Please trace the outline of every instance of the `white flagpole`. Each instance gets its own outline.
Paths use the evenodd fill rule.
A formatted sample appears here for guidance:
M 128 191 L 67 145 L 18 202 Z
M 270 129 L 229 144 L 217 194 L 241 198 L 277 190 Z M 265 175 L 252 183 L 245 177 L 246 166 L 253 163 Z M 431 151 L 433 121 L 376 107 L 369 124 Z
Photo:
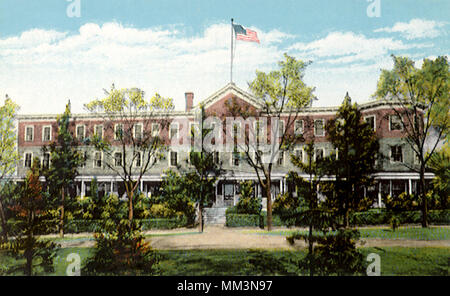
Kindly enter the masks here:
M 231 49 L 230 72 L 230 81 L 232 84 L 233 80 L 233 38 L 234 40 L 233 31 L 233 18 L 231 18 Z

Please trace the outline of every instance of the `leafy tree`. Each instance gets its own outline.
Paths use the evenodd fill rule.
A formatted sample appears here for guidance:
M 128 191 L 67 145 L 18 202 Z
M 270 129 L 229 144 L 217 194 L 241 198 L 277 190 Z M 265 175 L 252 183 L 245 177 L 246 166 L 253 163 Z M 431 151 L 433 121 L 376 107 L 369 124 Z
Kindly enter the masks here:
M 16 141 L 16 135 L 14 122 L 15 116 L 20 107 L 16 104 L 6 95 L 4 105 L 0 107 L 0 189 L 3 187 L 5 177 L 7 177 L 13 173 L 16 167 L 17 162 L 19 158 L 17 151 L 15 147 Z M 6 242 L 8 238 L 8 231 L 7 224 L 3 202 L 3 190 L 0 190 L 0 215 L 2 232 L 2 237 Z
M 234 100 L 228 106 L 228 111 L 232 116 L 247 119 L 256 117 L 261 119 L 263 117 L 267 119 L 267 125 L 271 127 L 271 139 L 277 139 L 266 145 L 268 131 L 259 131 L 263 126 L 258 123 L 256 128 L 246 132 L 244 141 L 235 141 L 235 150 L 244 154 L 244 158 L 247 162 L 256 172 L 259 183 L 264 191 L 267 199 L 267 225 L 269 232 L 272 228 L 272 172 L 274 164 L 278 158 L 280 151 L 288 151 L 298 139 L 292 132 L 294 123 L 302 109 L 310 104 L 314 97 L 314 88 L 307 86 L 303 80 L 305 69 L 309 64 L 285 54 L 284 59 L 278 63 L 280 69 L 266 73 L 256 70 L 256 78 L 248 84 L 251 91 L 262 103 L 262 109 L 260 114 L 241 106 Z M 280 123 L 280 119 L 284 120 L 284 129 Z M 255 142 L 249 136 L 256 138 Z
M 71 120 L 70 101 L 66 106 L 65 112 L 57 118 L 58 131 L 56 140 L 51 143 L 49 147 L 43 146 L 43 153 L 50 153 L 50 164 L 48 168 L 43 168 L 44 174 L 48 187 L 49 192 L 59 206 L 60 213 L 59 222 L 59 235 L 64 238 L 64 222 L 66 218 L 65 212 L 67 204 L 71 202 L 68 198 L 69 187 L 74 184 L 75 178 L 78 174 L 78 169 L 85 161 L 84 156 L 78 148 L 79 144 L 70 131 L 71 124 Z
M 430 159 L 441 141 L 448 136 L 450 125 L 450 114 L 447 109 L 450 104 L 450 72 L 447 57 L 439 57 L 433 60 L 424 59 L 421 68 L 416 68 L 413 61 L 406 57 L 397 57 L 392 55 L 394 66 L 392 70 L 383 70 L 378 81 L 377 89 L 375 96 L 379 99 L 385 100 L 391 104 L 391 108 L 398 117 L 404 134 L 404 139 L 413 152 L 418 164 L 410 164 L 403 162 L 406 167 L 419 174 L 419 179 L 418 197 L 421 201 L 422 219 L 422 227 L 428 227 L 428 207 L 426 195 L 427 191 L 427 184 L 425 180 L 425 175 Z
M 150 170 L 157 161 L 162 158 L 163 142 L 159 135 L 153 133 L 152 124 L 159 124 L 161 132 L 168 124 L 167 111 L 173 110 L 174 106 L 171 98 L 164 98 L 157 93 L 147 101 L 144 97 L 144 92 L 138 88 L 124 89 L 115 89 L 114 83 L 109 91 L 104 90 L 107 96 L 102 99 L 96 99 L 84 106 L 88 111 L 99 115 L 103 120 L 104 133 L 114 135 L 114 140 L 104 136 L 97 130 L 92 138 L 92 145 L 106 154 L 104 161 L 105 166 L 120 177 L 124 184 L 129 204 L 128 209 L 128 215 L 130 223 L 133 219 L 133 200 L 143 175 Z
M 432 182 L 433 189 L 432 192 L 436 197 L 436 201 L 441 209 L 447 209 L 450 204 L 450 145 L 448 141 L 441 149 L 432 155 L 429 161 L 429 165 L 431 169 L 435 175 L 435 178 Z
M 58 246 L 53 242 L 45 240 L 40 240 L 37 234 L 48 226 L 44 220 L 46 211 L 50 206 L 47 202 L 42 193 L 42 186 L 39 177 L 39 159 L 37 158 L 33 161 L 33 165 L 27 175 L 24 184 L 19 189 L 14 199 L 14 204 L 11 208 L 16 222 L 14 226 L 14 238 L 10 241 L 6 242 L 2 246 L 18 259 L 25 258 L 25 264 L 17 269 L 23 270 L 25 274 L 29 276 L 33 275 L 33 269 L 38 266 L 42 267 L 46 273 L 53 271 L 53 261 Z M 38 257 L 40 259 L 35 261 Z
M 254 192 L 254 182 L 250 180 L 241 182 L 239 190 L 240 196 L 238 203 L 236 205 L 236 210 L 238 214 L 250 214 L 259 215 L 262 208 L 261 199 L 256 196 Z
M 82 270 L 84 274 L 89 275 L 150 275 L 158 272 L 157 264 L 159 260 L 159 256 L 151 247 L 149 243 L 145 241 L 144 237 L 136 220 L 130 222 L 128 218 L 128 206 L 127 202 L 120 201 L 116 195 L 112 194 L 107 194 L 99 199 L 99 203 L 96 208 L 101 209 L 101 219 L 94 236 L 96 243 L 96 247 L 93 256 L 88 259 Z
M 216 152 L 211 150 L 206 144 L 206 137 L 213 133 L 213 128 L 207 125 L 206 122 L 207 115 L 203 106 L 200 106 L 200 112 L 196 125 L 193 126 L 190 135 L 194 140 L 188 159 L 186 159 L 186 165 L 183 169 L 184 180 L 183 184 L 188 191 L 191 200 L 197 204 L 199 216 L 198 218 L 200 231 L 203 232 L 204 225 L 203 216 L 203 210 L 205 206 L 212 203 L 215 199 L 215 185 L 219 176 L 223 173 L 222 164 L 215 156 Z
M 379 149 L 379 142 L 374 132 L 368 123 L 363 121 L 361 113 L 356 104 L 351 105 L 351 100 L 347 93 L 342 105 L 340 107 L 335 118 L 328 121 L 326 127 L 328 138 L 337 152 L 331 159 L 330 172 L 336 180 L 332 182 L 334 191 L 337 197 L 333 201 L 344 219 L 344 226 L 349 227 L 349 217 L 350 211 L 359 209 L 364 202 L 367 207 L 374 202 L 367 199 L 364 195 L 364 189 L 373 183 L 371 176 L 375 171 L 375 163 Z
M 186 216 L 188 225 L 193 225 L 195 222 L 195 211 L 194 202 L 191 198 L 191 195 L 188 189 L 185 185 L 185 178 L 177 172 L 170 170 L 165 172 L 161 188 L 160 196 L 158 202 L 162 203 L 175 212 L 182 213 Z

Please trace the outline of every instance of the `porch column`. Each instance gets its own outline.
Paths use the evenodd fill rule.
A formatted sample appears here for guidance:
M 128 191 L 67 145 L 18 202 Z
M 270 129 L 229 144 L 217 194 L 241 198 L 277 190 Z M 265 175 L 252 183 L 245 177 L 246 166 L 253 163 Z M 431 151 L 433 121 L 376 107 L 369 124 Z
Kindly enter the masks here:
M 113 191 L 113 181 L 111 181 L 110 184 L 110 192 L 112 195 Z
M 389 180 L 389 194 L 391 198 L 392 196 L 392 180 Z
M 140 184 L 140 191 L 142 194 L 143 190 L 143 181 L 141 177 Z
M 382 196 L 382 184 L 380 179 L 378 186 L 379 187 L 378 190 L 378 207 L 381 208 Z
M 85 195 L 85 184 L 83 180 L 81 182 L 81 197 L 83 198 Z
M 409 193 L 411 196 L 412 192 L 412 179 L 410 179 L 408 180 L 409 186 Z

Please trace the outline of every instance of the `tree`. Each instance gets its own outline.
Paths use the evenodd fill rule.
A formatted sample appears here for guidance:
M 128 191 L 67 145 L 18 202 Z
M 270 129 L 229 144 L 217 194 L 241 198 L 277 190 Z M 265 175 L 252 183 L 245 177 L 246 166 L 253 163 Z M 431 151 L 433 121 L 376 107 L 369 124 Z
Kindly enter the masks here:
M 432 155 L 429 161 L 429 165 L 432 171 L 436 175 L 432 183 L 433 188 L 432 192 L 435 197 L 436 195 L 436 201 L 441 209 L 447 209 L 450 204 L 450 143 L 446 141 L 446 144 L 438 151 Z
M 70 101 L 69 101 L 63 114 L 57 117 L 57 122 L 58 130 L 56 140 L 51 143 L 49 147 L 43 146 L 43 153 L 50 153 L 50 163 L 48 167 L 43 167 L 43 173 L 46 179 L 48 189 L 51 195 L 59 206 L 60 213 L 59 222 L 59 235 L 64 238 L 64 231 L 65 211 L 68 199 L 69 186 L 73 185 L 75 178 L 78 174 L 78 169 L 85 161 L 84 156 L 78 148 L 79 144 L 70 131 L 71 123 Z
M 254 96 L 262 102 L 263 109 L 258 113 L 236 104 L 234 100 L 227 108 L 233 117 L 267 119 L 267 125 L 271 127 L 270 133 L 264 130 L 264 124 L 255 120 L 256 126 L 244 131 L 245 137 L 243 142 L 234 139 L 236 152 L 243 153 L 244 158 L 256 173 L 258 181 L 265 193 L 267 201 L 267 225 L 269 232 L 272 228 L 272 172 L 274 163 L 278 158 L 280 152 L 287 151 L 298 141 L 298 137 L 294 136 L 292 130 L 299 113 L 303 108 L 309 105 L 314 98 L 314 88 L 307 86 L 303 80 L 305 69 L 309 64 L 285 54 L 284 59 L 278 63 L 280 69 L 266 73 L 256 70 L 256 78 L 248 85 Z M 266 144 L 267 134 L 271 134 L 271 142 Z M 284 126 L 281 126 L 280 120 L 284 120 Z
M 347 93 L 343 103 L 340 107 L 335 118 L 328 121 L 325 128 L 329 139 L 336 151 L 331 159 L 329 174 L 335 176 L 335 181 L 332 182 L 334 191 L 337 197 L 334 201 L 337 202 L 336 206 L 343 218 L 345 227 L 349 227 L 349 214 L 351 210 L 357 209 L 366 201 L 370 207 L 372 201 L 366 199 L 364 195 L 364 189 L 373 184 L 372 174 L 375 172 L 375 163 L 379 149 L 379 143 L 376 135 L 368 123 L 364 122 L 360 111 L 356 103 L 352 105 L 351 100 Z
M 215 185 L 218 178 L 223 172 L 221 163 L 215 156 L 216 151 L 212 151 L 205 143 L 206 138 L 213 133 L 213 128 L 207 125 L 206 122 L 207 115 L 203 106 L 201 106 L 197 124 L 195 124 L 190 132 L 191 138 L 194 138 L 194 140 L 188 159 L 186 159 L 186 165 L 184 176 L 184 185 L 190 194 L 191 198 L 198 206 L 199 218 L 198 216 L 200 232 L 203 232 L 204 225 L 203 216 L 203 210 L 206 205 L 214 200 L 215 196 Z
M 244 181 L 240 183 L 239 189 L 240 197 L 238 202 L 235 207 L 238 214 L 244 214 L 259 215 L 262 208 L 261 199 L 256 196 L 254 190 L 254 182 L 250 180 Z
M 406 167 L 419 174 L 419 181 L 418 196 L 422 203 L 421 207 L 422 213 L 422 227 L 428 227 L 427 185 L 425 181 L 425 174 L 429 161 L 439 144 L 448 134 L 450 127 L 450 114 L 447 109 L 450 104 L 450 72 L 447 57 L 442 56 L 432 60 L 424 58 L 422 68 L 416 68 L 413 61 L 406 57 L 397 57 L 392 55 L 394 66 L 392 70 L 382 70 L 374 96 L 381 100 L 385 100 L 390 103 L 391 108 L 398 118 L 404 135 L 404 139 L 414 153 L 418 164 L 403 163 Z
M 0 188 L 3 188 L 4 179 L 13 173 L 16 167 L 17 162 L 19 158 L 18 153 L 15 147 L 16 141 L 16 135 L 14 122 L 15 116 L 20 107 L 16 104 L 6 95 L 6 97 L 4 105 L 0 107 Z M 2 237 L 6 242 L 8 239 L 8 231 L 5 213 L 3 203 L 2 190 L 0 190 L 0 217 L 2 225 Z
M 133 219 L 133 200 L 143 175 L 162 157 L 163 142 L 158 133 L 168 125 L 168 111 L 173 110 L 174 106 L 171 98 L 164 98 L 157 93 L 147 101 L 144 97 L 144 92 L 138 88 L 122 89 L 116 89 L 114 83 L 109 91 L 104 90 L 107 96 L 102 99 L 96 99 L 85 105 L 87 110 L 100 116 L 103 120 L 103 127 L 105 134 L 114 135 L 114 140 L 103 136 L 103 130 L 96 130 L 92 140 L 92 146 L 106 154 L 104 165 L 119 176 L 125 185 L 125 189 L 129 204 L 128 211 L 128 216 L 130 223 Z M 159 128 L 157 132 L 152 128 L 152 124 L 158 124 Z
M 25 265 L 19 267 L 26 275 L 31 276 L 33 273 L 35 258 L 40 258 L 37 264 L 44 268 L 44 271 L 49 272 L 53 270 L 53 260 L 56 254 L 57 245 L 51 241 L 41 240 L 35 235 L 39 232 L 42 232 L 47 226 L 44 220 L 46 211 L 51 207 L 43 196 L 42 191 L 42 185 L 39 179 L 40 175 L 38 165 L 40 160 L 36 158 L 31 168 L 28 172 L 24 183 L 15 195 L 14 205 L 10 208 L 14 214 L 16 221 L 14 228 L 14 238 L 3 245 L 2 247 L 7 249 L 17 258 L 21 258 L 25 257 Z

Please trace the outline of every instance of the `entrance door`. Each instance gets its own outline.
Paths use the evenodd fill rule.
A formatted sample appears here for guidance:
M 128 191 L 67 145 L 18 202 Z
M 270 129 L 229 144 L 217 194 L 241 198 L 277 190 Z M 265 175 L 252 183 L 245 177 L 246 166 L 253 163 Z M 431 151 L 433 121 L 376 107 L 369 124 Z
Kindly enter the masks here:
M 234 204 L 234 184 L 224 184 L 224 204 L 226 207 L 233 206 Z

